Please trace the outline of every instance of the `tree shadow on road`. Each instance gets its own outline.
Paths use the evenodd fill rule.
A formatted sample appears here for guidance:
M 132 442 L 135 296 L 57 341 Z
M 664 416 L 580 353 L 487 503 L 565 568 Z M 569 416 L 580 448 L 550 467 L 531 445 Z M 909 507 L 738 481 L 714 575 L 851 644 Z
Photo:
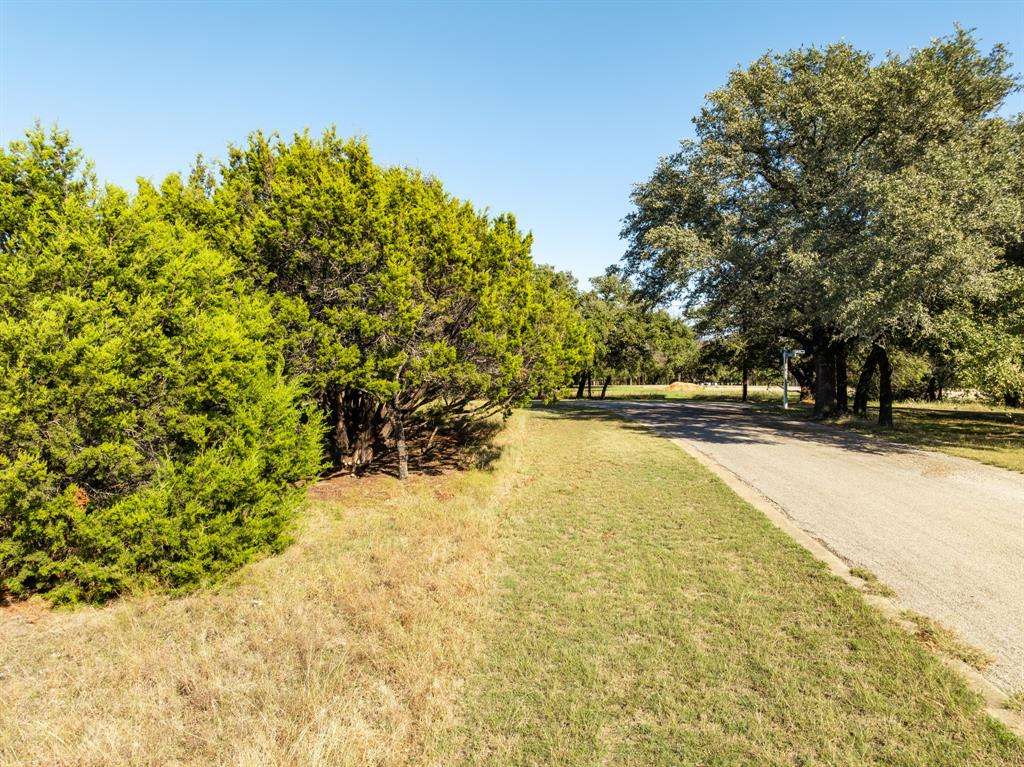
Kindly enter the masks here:
M 643 401 L 631 402 L 620 400 L 599 402 L 562 401 L 549 408 L 580 418 L 615 421 L 628 428 L 650 431 L 667 438 L 683 438 L 699 444 L 773 444 L 779 436 L 865 454 L 902 454 L 918 452 L 916 448 L 852 432 L 844 431 L 825 425 L 792 418 L 740 403 L 726 402 L 664 401 Z

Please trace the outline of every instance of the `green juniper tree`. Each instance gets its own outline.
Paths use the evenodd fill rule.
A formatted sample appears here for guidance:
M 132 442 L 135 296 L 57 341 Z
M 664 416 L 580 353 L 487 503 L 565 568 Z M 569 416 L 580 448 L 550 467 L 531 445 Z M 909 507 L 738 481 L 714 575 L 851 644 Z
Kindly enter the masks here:
M 144 183 L 133 199 L 114 186 L 99 190 L 66 133 L 35 130 L 0 154 L 0 590 L 17 597 L 39 592 L 56 602 L 103 599 L 152 582 L 183 589 L 215 578 L 261 552 L 282 546 L 298 494 L 293 483 L 320 470 L 318 417 L 300 410 L 298 388 L 282 375 L 283 358 L 275 342 L 270 302 L 238 275 L 239 264 L 215 250 L 195 230 L 165 217 L 160 193 Z
M 232 149 L 213 199 L 213 238 L 252 269 L 259 282 L 275 295 L 288 346 L 289 369 L 301 374 L 330 426 L 329 447 L 334 465 L 358 469 L 392 447 L 397 450 L 399 474 L 407 473 L 408 439 L 418 434 L 503 413 L 532 396 L 551 397 L 585 351 L 582 331 L 559 281 L 537 272 L 530 256 L 531 237 L 520 232 L 512 215 L 491 217 L 448 195 L 438 181 L 411 169 L 378 167 L 363 140 L 340 138 L 331 130 L 319 138 L 300 133 L 291 142 L 255 133 L 246 145 Z
M 301 494 L 295 484 L 320 472 L 325 432 L 334 464 L 357 467 L 393 448 L 401 477 L 408 473 L 409 439 L 505 413 L 532 396 L 552 398 L 590 350 L 566 276 L 532 263 L 530 235 L 521 234 L 512 215 L 491 217 L 447 195 L 437 181 L 410 169 L 377 167 L 362 141 L 300 135 L 289 143 L 254 133 L 246 147 L 232 149 L 220 179 L 200 160 L 187 180 L 172 174 L 158 188 L 142 181 L 134 197 L 115 187 L 98 188 L 66 133 L 35 130 L 0 154 L 0 595 L 41 594 L 55 601 L 98 600 L 152 583 L 183 589 L 210 580 L 286 540 L 287 522 Z

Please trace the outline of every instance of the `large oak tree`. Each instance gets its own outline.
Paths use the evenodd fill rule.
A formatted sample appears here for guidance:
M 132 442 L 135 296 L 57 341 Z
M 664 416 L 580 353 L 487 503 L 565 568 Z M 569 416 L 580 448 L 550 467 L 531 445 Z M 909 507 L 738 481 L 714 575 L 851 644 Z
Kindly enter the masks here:
M 990 276 L 1021 205 L 1013 193 L 1012 129 L 996 112 L 1016 86 L 1003 47 L 981 54 L 971 34 L 961 30 L 905 57 L 891 54 L 879 61 L 845 43 L 765 55 L 746 68 L 733 72 L 725 86 L 711 93 L 695 124 L 697 137 L 660 163 L 652 178 L 637 187 L 623 233 L 630 243 L 623 264 L 651 297 L 683 294 L 706 314 L 720 315 L 764 338 L 802 344 L 814 357 L 816 416 L 827 417 L 845 409 L 847 348 L 855 342 L 874 344 L 882 372 L 882 395 L 886 395 L 886 347 L 907 337 L 933 332 L 933 318 L 957 301 L 992 290 Z M 892 421 L 883 406 L 882 422 Z

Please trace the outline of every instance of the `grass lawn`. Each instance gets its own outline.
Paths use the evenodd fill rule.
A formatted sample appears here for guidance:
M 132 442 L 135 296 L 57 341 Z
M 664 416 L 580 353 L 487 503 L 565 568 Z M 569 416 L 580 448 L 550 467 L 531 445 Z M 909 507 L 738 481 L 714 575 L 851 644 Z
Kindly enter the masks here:
M 556 410 L 528 415 L 529 440 L 519 448 L 532 481 L 508 501 L 502 533 L 500 581 L 483 650 L 467 683 L 460 754 L 473 764 L 646 765 L 990 765 L 1023 763 L 1024 745 L 980 712 L 978 700 L 961 681 L 808 554 L 670 442 L 598 415 L 568 420 Z
M 845 416 L 836 422 L 837 426 L 928 449 L 936 450 L 1024 473 L 1024 412 L 995 409 L 943 407 L 928 407 L 933 403 L 922 403 L 910 406 L 900 405 L 894 408 L 894 429 L 880 429 L 877 425 L 877 409 L 869 407 L 868 420 Z
M 0 611 L 0 764 L 79 765 L 459 765 L 1024 765 L 1024 743 L 982 712 L 980 701 L 953 672 L 670 442 L 600 414 L 565 407 L 520 412 L 500 438 L 505 451 L 493 468 L 413 479 L 407 486 L 383 477 L 320 484 L 287 552 L 246 567 L 229 584 L 181 600 L 141 595 L 104 608 L 55 613 L 28 604 Z
M 711 385 L 699 388 L 673 391 L 663 386 L 624 385 L 613 385 L 608 387 L 605 399 L 660 399 L 719 400 L 740 401 L 742 397 L 742 387 L 727 385 Z M 781 404 L 783 393 L 780 385 L 767 386 L 761 385 L 749 385 L 748 390 L 748 400 L 754 402 Z M 572 399 L 575 395 L 575 389 L 565 389 L 562 393 L 563 399 Z M 791 388 L 789 392 L 791 401 L 795 403 L 800 390 Z M 596 400 L 600 394 L 600 387 L 594 387 L 593 394 Z
M 1024 411 L 985 405 L 977 402 L 951 400 L 940 402 L 900 402 L 894 408 L 895 429 L 878 429 L 877 424 L 877 402 L 870 405 L 867 419 L 845 417 L 833 422 L 835 426 L 927 449 L 935 450 L 1024 473 Z M 741 388 L 733 386 L 706 387 L 699 391 L 670 391 L 662 387 L 640 386 L 611 386 L 607 393 L 607 399 L 668 399 L 741 401 Z M 779 386 L 750 386 L 747 399 L 755 403 L 773 406 L 781 405 L 782 393 Z M 810 406 L 796 402 L 798 391 L 791 390 L 791 411 L 795 416 L 810 417 Z

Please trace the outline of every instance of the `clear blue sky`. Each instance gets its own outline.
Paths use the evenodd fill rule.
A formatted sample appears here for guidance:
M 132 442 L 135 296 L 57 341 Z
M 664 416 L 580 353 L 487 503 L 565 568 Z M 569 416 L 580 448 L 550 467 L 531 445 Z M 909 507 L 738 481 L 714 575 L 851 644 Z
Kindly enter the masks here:
M 378 161 L 418 166 L 440 177 L 452 193 L 498 212 L 511 210 L 535 236 L 535 257 L 587 279 L 620 257 L 618 233 L 632 183 L 648 177 L 658 159 L 693 131 L 690 121 L 708 91 L 723 83 L 729 71 L 767 51 L 844 39 L 879 54 L 919 47 L 953 30 L 954 21 L 976 28 L 985 48 L 998 41 L 1008 45 L 1019 73 L 1024 62 L 1024 2 L 809 3 L 523 3 L 353 4 L 331 3 L 28 3 L 0 0 L 0 138 L 5 144 L 38 119 L 66 127 L 94 161 L 100 178 L 131 187 L 138 175 L 156 179 L 188 167 L 198 151 L 215 159 L 257 127 L 289 134 L 308 126 L 317 131 L 333 123 L 345 134 L 365 134 Z M 1009 111 L 1024 111 L 1019 93 Z

